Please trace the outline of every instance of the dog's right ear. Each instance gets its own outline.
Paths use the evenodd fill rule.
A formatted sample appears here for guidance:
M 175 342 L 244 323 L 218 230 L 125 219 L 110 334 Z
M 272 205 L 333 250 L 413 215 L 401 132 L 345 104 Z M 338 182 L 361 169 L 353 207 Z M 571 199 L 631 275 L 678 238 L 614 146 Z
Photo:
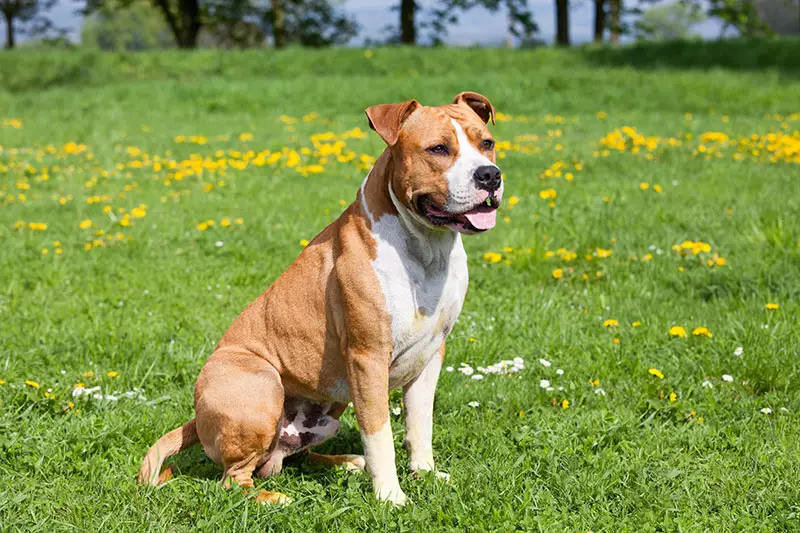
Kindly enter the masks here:
M 405 120 L 421 105 L 415 100 L 411 100 L 406 102 L 397 104 L 383 104 L 372 106 L 366 109 L 366 114 L 368 118 L 370 128 L 378 133 L 388 146 L 392 146 L 396 143 L 399 136 L 400 129 Z

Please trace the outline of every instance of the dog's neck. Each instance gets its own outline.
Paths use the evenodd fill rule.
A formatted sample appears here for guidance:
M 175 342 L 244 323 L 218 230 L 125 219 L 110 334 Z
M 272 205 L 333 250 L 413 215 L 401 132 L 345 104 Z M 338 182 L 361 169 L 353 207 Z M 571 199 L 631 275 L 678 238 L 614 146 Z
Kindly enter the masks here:
M 362 208 L 370 223 L 374 233 L 396 246 L 403 246 L 410 257 L 427 269 L 431 268 L 438 269 L 447 263 L 454 246 L 461 241 L 460 233 L 446 228 L 431 228 L 418 214 L 413 212 L 398 199 L 392 186 L 391 178 L 394 168 L 391 153 L 387 148 L 378 159 L 362 185 L 360 193 Z M 398 239 L 397 236 L 381 235 L 385 225 L 380 223 L 381 218 L 386 216 L 394 217 L 398 222 L 390 226 L 395 230 L 400 229 L 403 239 Z

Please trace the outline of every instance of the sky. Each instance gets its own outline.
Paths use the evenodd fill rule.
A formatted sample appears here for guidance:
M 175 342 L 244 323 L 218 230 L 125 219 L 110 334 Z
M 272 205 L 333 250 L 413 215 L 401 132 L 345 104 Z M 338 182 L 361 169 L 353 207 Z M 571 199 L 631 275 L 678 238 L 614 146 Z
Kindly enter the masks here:
M 458 24 L 449 27 L 445 43 L 458 46 L 498 44 L 503 42 L 507 36 L 507 23 L 506 16 L 503 12 L 492 13 L 482 8 L 475 8 L 460 15 Z M 368 38 L 377 41 L 385 41 L 387 36 L 381 30 L 389 24 L 397 25 L 398 13 L 390 10 L 391 6 L 397 4 L 399 0 L 335 0 L 340 4 L 341 8 L 355 17 L 361 26 L 360 34 L 353 44 L 358 45 Z M 573 0 L 570 12 L 570 28 L 571 38 L 574 43 L 590 42 L 593 32 L 593 2 L 589 0 Z M 77 43 L 80 39 L 80 29 L 82 18 L 76 11 L 85 3 L 74 0 L 59 0 L 49 14 L 56 25 L 67 29 L 69 39 Z M 555 0 L 529 0 L 528 4 L 539 27 L 539 38 L 547 42 L 553 42 L 555 30 Z M 707 38 L 718 37 L 720 25 L 714 20 L 695 27 L 696 32 Z M 0 24 L 0 42 L 5 42 L 5 24 Z M 432 5 L 435 0 L 424 0 L 419 2 L 423 7 Z M 17 40 L 24 41 L 24 35 Z

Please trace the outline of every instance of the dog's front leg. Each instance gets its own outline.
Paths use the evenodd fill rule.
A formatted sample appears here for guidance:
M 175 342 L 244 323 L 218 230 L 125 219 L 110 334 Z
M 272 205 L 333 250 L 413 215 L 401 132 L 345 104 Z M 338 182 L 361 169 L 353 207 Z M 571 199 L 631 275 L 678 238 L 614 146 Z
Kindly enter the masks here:
M 404 388 L 404 402 L 406 435 L 404 441 L 404 445 L 410 456 L 410 465 L 412 472 L 427 471 L 434 471 L 434 461 L 432 447 L 433 408 L 435 391 L 443 360 L 445 347 L 443 343 L 438 353 L 433 356 L 418 377 Z M 440 477 L 446 478 L 447 474 L 441 473 Z
M 389 418 L 388 369 L 387 358 L 377 357 L 373 353 L 359 354 L 350 352 L 348 359 L 348 370 L 352 400 L 360 428 L 364 449 L 366 468 L 371 474 L 374 490 L 377 498 L 389 501 L 396 505 L 404 505 L 407 499 L 400 487 L 397 475 L 393 437 Z

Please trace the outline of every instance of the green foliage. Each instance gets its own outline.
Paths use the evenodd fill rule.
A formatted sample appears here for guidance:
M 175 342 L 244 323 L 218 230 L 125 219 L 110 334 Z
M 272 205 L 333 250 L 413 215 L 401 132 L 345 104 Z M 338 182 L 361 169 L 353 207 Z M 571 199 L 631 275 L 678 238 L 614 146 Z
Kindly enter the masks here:
M 87 47 L 110 51 L 135 51 L 166 48 L 174 47 L 174 41 L 162 16 L 149 2 L 141 1 L 124 8 L 100 10 L 84 18 L 81 34 L 81 43 Z
M 768 148 L 738 151 L 741 139 L 800 130 L 800 81 L 789 74 L 798 41 L 743 41 L 696 46 L 697 69 L 670 67 L 669 55 L 692 56 L 688 43 L 604 50 L 598 58 L 581 49 L 532 51 L 417 49 L 222 52 L 0 54 L 0 381 L 0 529 L 11 531 L 726 531 L 797 531 L 800 512 L 800 423 L 800 329 L 800 183 L 797 163 L 770 162 Z M 446 365 L 479 367 L 520 356 L 527 362 L 520 374 L 473 380 L 456 371 L 442 373 L 435 406 L 434 451 L 439 467 L 452 475 L 450 485 L 409 476 L 401 417 L 392 417 L 401 483 L 414 504 L 399 511 L 374 503 L 368 475 L 324 470 L 296 457 L 279 476 L 256 482 L 258 487 L 287 493 L 296 502 L 285 508 L 263 507 L 219 486 L 221 471 L 197 446 L 171 459 L 177 478 L 157 490 L 134 485 L 139 461 L 156 438 L 192 417 L 192 387 L 201 365 L 232 320 L 291 263 L 309 240 L 352 202 L 365 175 L 360 155 L 377 156 L 385 145 L 368 128 L 363 108 L 415 97 L 425 104 L 447 103 L 462 89 L 483 92 L 497 108 L 499 122 L 491 129 L 500 146 L 507 191 L 496 228 L 487 234 L 466 239 L 471 285 L 461 318 L 448 340 Z M 328 156 L 323 173 L 305 175 L 281 163 L 258 166 L 247 153 L 297 151 L 302 162 L 321 160 L 310 136 L 330 132 L 340 137 L 357 127 L 369 134 L 344 140 L 356 159 L 344 162 Z M 665 143 L 650 160 L 630 147 L 604 155 L 601 140 L 626 125 Z M 362 451 L 355 417 L 347 412 L 339 435 L 319 451 L 335 453 Z M 704 241 L 728 263 L 710 268 L 697 256 L 681 257 L 670 249 L 686 239 Z M 731 138 L 721 157 L 700 155 L 703 133 L 722 132 Z M 178 170 L 223 159 L 240 162 L 212 172 L 209 168 L 176 180 Z M 78 382 L 99 387 L 104 399 L 71 396 Z M 144 203 L 146 214 L 124 227 L 120 220 Z M 557 161 L 569 166 L 573 180 L 550 173 Z M 724 60 L 725 52 L 759 49 L 743 59 Z M 687 339 L 667 335 L 672 325 L 685 326 Z M 549 187 L 557 190 L 554 208 L 540 194 Z M 714 333 L 711 338 L 691 334 L 701 324 Z M 579 254 L 572 260 L 555 253 L 560 248 Z M 495 264 L 482 259 L 488 251 L 501 256 Z M 224 227 L 224 216 L 244 221 Z M 633 68 L 659 61 L 663 68 Z M 597 247 L 612 253 L 599 259 Z
M 702 12 L 699 6 L 678 1 L 654 5 L 645 10 L 635 25 L 635 31 L 637 38 L 641 39 L 661 41 L 665 40 L 688 39 L 698 36 L 691 31 L 693 26 L 706 20 L 706 16 Z

